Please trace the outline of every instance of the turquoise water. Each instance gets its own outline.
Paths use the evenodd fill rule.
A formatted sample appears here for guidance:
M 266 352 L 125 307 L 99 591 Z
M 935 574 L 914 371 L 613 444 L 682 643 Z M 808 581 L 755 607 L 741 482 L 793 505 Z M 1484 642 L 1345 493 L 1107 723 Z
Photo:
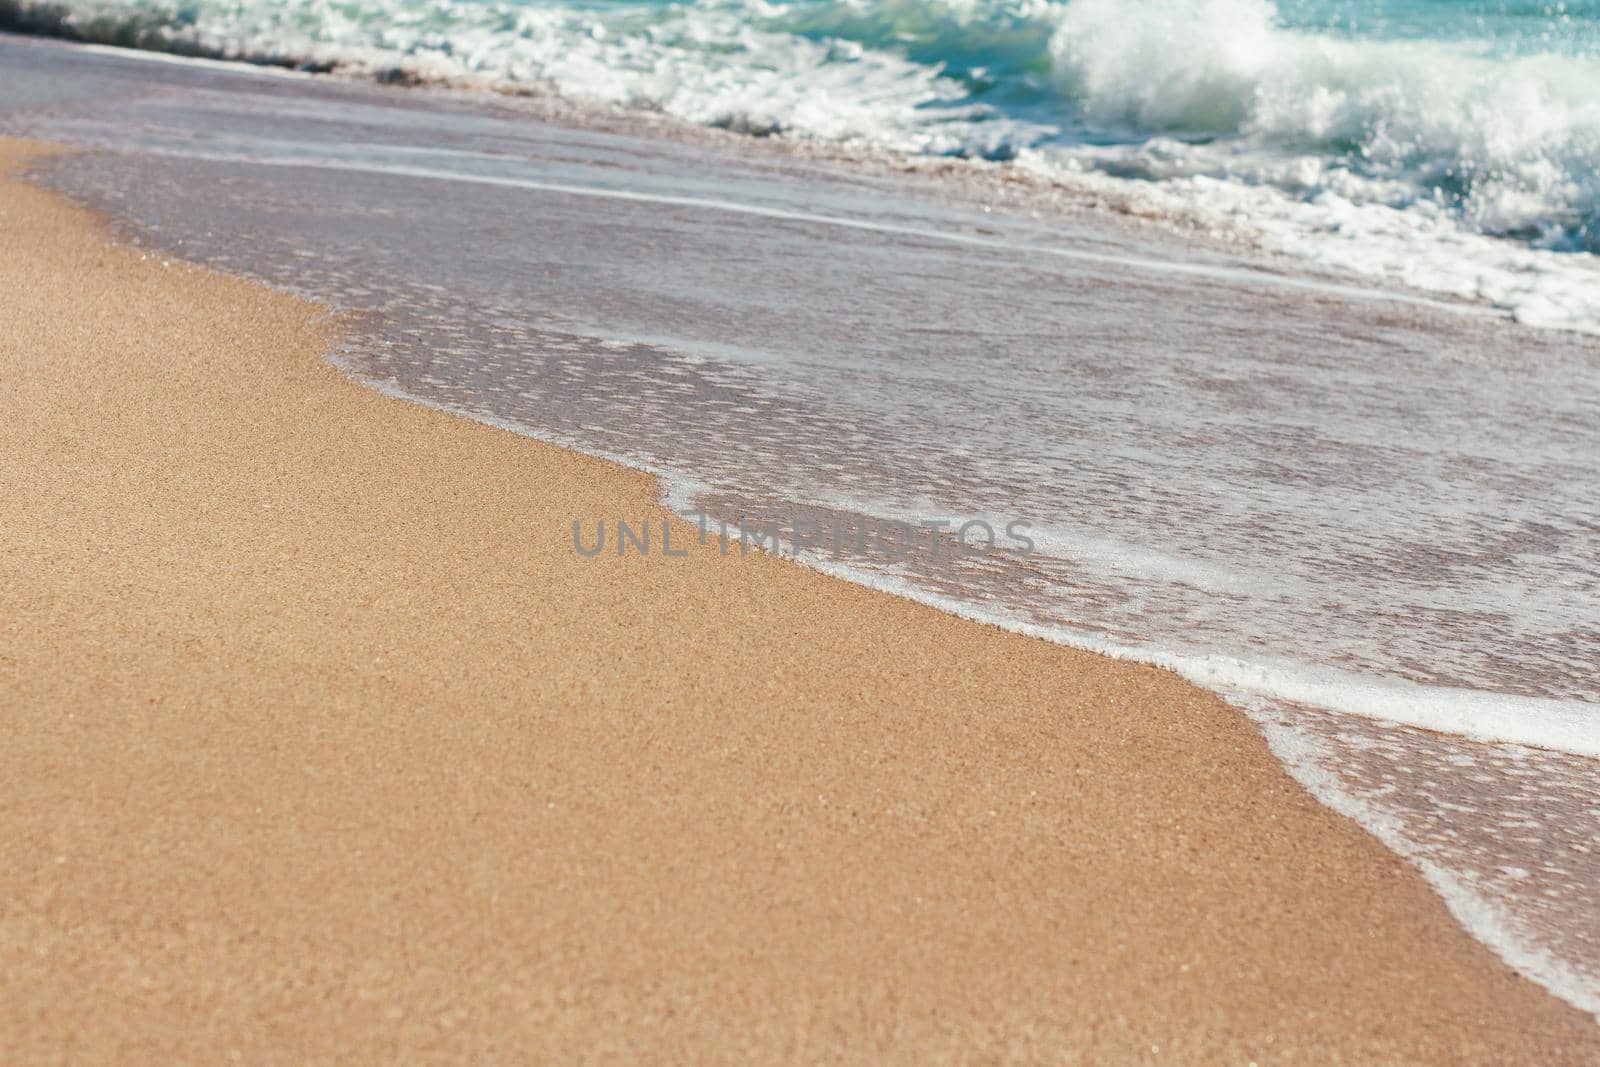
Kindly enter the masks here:
M 1469 43 L 1491 55 L 1503 57 L 1551 52 L 1593 55 L 1600 36 L 1600 4 L 1592 0 L 1571 0 L 1567 2 L 1503 2 L 1448 0 L 1296 0 L 1278 5 L 1286 26 L 1336 32 L 1359 38 L 1455 41 Z

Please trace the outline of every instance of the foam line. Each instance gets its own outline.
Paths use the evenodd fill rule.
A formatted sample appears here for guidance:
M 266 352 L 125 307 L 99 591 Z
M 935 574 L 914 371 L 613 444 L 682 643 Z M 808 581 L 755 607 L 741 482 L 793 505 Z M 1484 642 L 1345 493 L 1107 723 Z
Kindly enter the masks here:
M 471 174 L 404 164 L 380 164 L 358 161 L 185 151 L 163 147 L 153 151 L 182 158 L 277 167 L 301 167 L 493 186 L 576 197 L 671 206 L 948 243 L 1000 252 L 1048 255 L 1065 260 L 1160 274 L 1236 283 L 1247 286 L 1268 286 L 1382 303 L 1400 304 L 1471 317 L 1509 319 L 1509 313 L 1487 305 L 1445 301 L 1423 296 L 1253 270 L 1015 242 L 930 228 L 798 211 L 724 199 L 584 186 L 536 179 Z

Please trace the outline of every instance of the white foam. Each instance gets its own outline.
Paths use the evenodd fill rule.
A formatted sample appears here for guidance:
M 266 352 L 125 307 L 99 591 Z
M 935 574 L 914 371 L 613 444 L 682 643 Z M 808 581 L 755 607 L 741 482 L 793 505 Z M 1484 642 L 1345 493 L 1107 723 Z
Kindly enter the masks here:
M 934 593 L 906 578 L 814 554 L 801 554 L 798 561 L 826 573 L 920 602 L 968 619 L 1104 655 L 1170 669 L 1190 681 L 1241 702 L 1277 701 L 1302 705 L 1489 742 L 1511 743 L 1600 759 L 1600 707 L 1582 701 L 1527 697 L 1415 683 L 1404 679 L 1367 676 L 1306 662 L 1176 651 L 1157 646 L 1118 641 L 1065 624 L 1045 625 L 997 605 L 983 606 Z M 663 502 L 675 504 L 693 497 L 688 487 L 668 491 Z
M 1402 822 L 1375 805 L 1352 794 L 1324 764 L 1323 755 L 1309 736 L 1266 707 L 1245 703 L 1245 707 L 1259 725 L 1273 753 L 1295 779 L 1325 806 L 1355 821 L 1390 849 L 1418 869 L 1444 902 L 1457 921 L 1516 970 L 1564 1000 L 1600 1020 L 1600 989 L 1592 978 L 1540 946 L 1534 938 L 1525 933 L 1517 917 L 1476 886 L 1471 879 L 1436 862 L 1425 848 L 1409 837 Z

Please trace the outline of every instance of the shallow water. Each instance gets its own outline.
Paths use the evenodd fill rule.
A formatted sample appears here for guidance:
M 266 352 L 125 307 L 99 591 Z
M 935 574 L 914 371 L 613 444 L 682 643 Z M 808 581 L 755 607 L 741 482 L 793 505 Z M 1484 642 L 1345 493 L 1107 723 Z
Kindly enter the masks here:
M 1422 867 L 1465 923 L 1521 969 L 1581 1006 L 1600 1011 L 1600 784 L 1600 474 L 1600 342 L 1578 334 L 1527 329 L 1482 306 L 1330 281 L 1102 216 L 1035 218 L 972 200 L 981 182 L 944 197 L 880 171 L 795 162 L 775 152 L 546 125 L 504 103 L 166 62 L 0 37 L 0 130 L 97 147 L 41 169 L 43 180 L 112 215 L 133 239 L 361 313 L 338 361 L 358 379 L 409 398 L 656 471 L 680 512 L 782 532 L 872 529 L 863 541 L 822 536 L 799 554 L 808 564 L 1027 633 L 1171 666 L 1247 708 L 1300 780 Z M 997 541 L 969 554 L 954 532 L 981 519 Z

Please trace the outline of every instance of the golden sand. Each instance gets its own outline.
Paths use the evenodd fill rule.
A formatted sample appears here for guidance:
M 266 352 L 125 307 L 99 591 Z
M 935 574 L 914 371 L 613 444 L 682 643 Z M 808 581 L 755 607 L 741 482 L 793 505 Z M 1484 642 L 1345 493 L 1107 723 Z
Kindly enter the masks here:
M 362 390 L 322 361 L 332 326 L 296 299 L 109 245 L 87 214 L 11 178 L 0 189 L 0 1055 L 8 1064 L 609 1060 L 746 1062 L 1012 1060 L 1179 1063 L 1600 1063 L 1600 1027 L 1507 969 L 1458 927 L 1419 876 L 1291 782 L 1241 715 L 1177 677 L 986 628 L 758 555 L 582 559 L 571 547 L 574 518 L 664 519 L 652 478 Z

